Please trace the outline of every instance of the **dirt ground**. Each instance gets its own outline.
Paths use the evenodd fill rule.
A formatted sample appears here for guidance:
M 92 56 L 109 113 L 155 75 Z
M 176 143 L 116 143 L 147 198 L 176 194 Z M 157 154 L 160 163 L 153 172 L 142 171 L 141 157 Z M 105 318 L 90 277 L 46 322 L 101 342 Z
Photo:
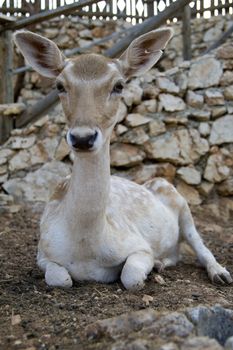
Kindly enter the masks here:
M 41 211 L 41 207 L 36 209 L 29 207 L 24 207 L 16 214 L 0 213 L 0 259 L 1 263 L 0 276 L 0 349 L 25 349 L 29 350 L 42 349 L 54 350 L 59 349 L 111 349 L 111 343 L 102 344 L 85 339 L 85 327 L 96 320 L 108 318 L 134 310 L 139 310 L 149 306 L 156 310 L 177 310 L 201 304 L 213 305 L 217 303 L 229 308 L 233 308 L 233 286 L 222 286 L 212 285 L 208 279 L 206 272 L 200 267 L 193 256 L 185 256 L 183 262 L 179 263 L 176 267 L 165 270 L 162 275 L 165 284 L 161 285 L 155 282 L 156 271 L 153 271 L 149 277 L 143 290 L 133 293 L 125 290 L 120 282 L 108 285 L 93 283 L 76 283 L 73 288 L 67 290 L 53 289 L 46 286 L 43 275 L 36 265 L 36 250 L 38 238 L 38 224 Z M 212 250 L 219 261 L 233 273 L 233 215 L 226 219 L 208 209 L 198 208 L 194 214 L 197 226 L 207 244 Z M 152 297 L 150 301 L 146 302 L 148 295 Z

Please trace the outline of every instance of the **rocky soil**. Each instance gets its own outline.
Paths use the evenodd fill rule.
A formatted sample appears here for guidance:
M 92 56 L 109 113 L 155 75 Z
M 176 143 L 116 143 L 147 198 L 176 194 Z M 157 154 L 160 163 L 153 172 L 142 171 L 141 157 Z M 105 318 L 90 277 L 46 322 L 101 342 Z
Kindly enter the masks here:
M 43 205 L 35 204 L 23 206 L 15 213 L 15 205 L 9 204 L 0 210 L 0 255 L 1 259 L 0 284 L 0 348 L 5 350 L 12 349 L 35 350 L 75 349 L 148 350 L 213 350 L 232 349 L 232 342 L 233 328 L 233 311 L 233 286 L 219 286 L 211 284 L 205 272 L 198 264 L 194 256 L 184 253 L 184 259 L 176 267 L 167 269 L 160 276 L 155 270 L 151 273 L 143 290 L 133 293 L 125 290 L 120 282 L 108 285 L 93 283 L 76 283 L 72 289 L 68 290 L 53 289 L 46 286 L 42 272 L 37 268 L 35 260 L 38 235 L 38 222 Z M 212 250 L 219 261 L 233 273 L 233 265 L 232 210 L 228 210 L 224 201 L 219 203 L 214 202 L 201 207 L 195 207 L 194 217 L 205 241 Z M 216 304 L 221 305 L 224 309 L 212 306 Z

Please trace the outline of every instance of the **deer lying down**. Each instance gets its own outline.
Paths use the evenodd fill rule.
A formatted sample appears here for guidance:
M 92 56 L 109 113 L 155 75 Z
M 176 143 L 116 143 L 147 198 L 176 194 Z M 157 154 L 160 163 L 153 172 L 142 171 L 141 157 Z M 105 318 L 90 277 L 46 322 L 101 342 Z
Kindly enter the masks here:
M 196 229 L 187 202 L 170 183 L 161 178 L 153 179 L 142 186 L 122 178 L 110 175 L 110 164 L 109 153 L 110 137 L 114 127 L 118 121 L 118 112 L 123 88 L 128 79 L 134 76 L 142 75 L 152 67 L 162 55 L 162 51 L 173 34 L 169 27 L 152 31 L 134 40 L 119 59 L 110 59 L 94 54 L 86 54 L 66 61 L 58 48 L 52 41 L 27 31 L 20 31 L 15 33 L 15 42 L 26 59 L 35 70 L 42 75 L 56 80 L 56 85 L 69 128 L 67 135 L 67 141 L 75 156 L 71 177 L 58 186 L 46 207 L 41 220 L 41 234 L 38 251 L 38 265 L 45 273 L 46 283 L 51 286 L 64 287 L 72 287 L 72 280 L 88 280 L 106 283 L 115 281 L 120 277 L 125 289 L 140 289 L 154 266 L 160 269 L 177 264 L 179 253 L 179 245 L 182 240 L 186 240 L 196 253 L 200 262 L 206 269 L 212 282 L 231 283 L 232 279 L 228 271 L 217 262 L 209 249 L 205 246 Z

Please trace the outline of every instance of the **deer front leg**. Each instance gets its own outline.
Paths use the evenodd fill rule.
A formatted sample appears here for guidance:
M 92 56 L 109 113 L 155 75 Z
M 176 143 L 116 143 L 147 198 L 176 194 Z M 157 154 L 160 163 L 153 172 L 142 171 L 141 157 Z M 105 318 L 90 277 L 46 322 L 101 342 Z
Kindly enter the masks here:
M 153 268 L 154 263 L 154 259 L 152 253 L 144 251 L 140 251 L 132 254 L 128 257 L 126 261 L 122 270 L 121 276 L 121 280 L 123 284 L 126 289 L 135 290 L 143 288 L 144 284 L 145 279 L 146 280 L 147 276 L 151 271 Z
M 45 280 L 48 285 L 54 287 L 69 288 L 70 286 L 71 288 L 73 283 L 71 277 L 66 268 L 57 264 L 53 262 L 49 262 L 46 264 L 45 275 Z

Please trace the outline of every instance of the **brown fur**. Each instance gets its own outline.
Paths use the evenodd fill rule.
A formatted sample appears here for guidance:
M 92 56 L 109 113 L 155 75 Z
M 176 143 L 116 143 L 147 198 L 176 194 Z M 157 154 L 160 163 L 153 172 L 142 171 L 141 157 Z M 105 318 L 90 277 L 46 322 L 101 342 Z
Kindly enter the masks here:
M 170 207 L 175 211 L 178 212 L 182 209 L 183 201 L 182 197 L 179 194 L 175 189 L 174 186 L 169 183 L 162 178 L 157 178 L 149 181 L 145 183 L 145 186 L 151 191 L 155 194 L 158 195 L 165 197 L 168 202 Z
M 85 54 L 87 55 L 82 55 L 78 57 L 71 60 L 73 63 L 72 70 L 75 76 L 79 77 L 80 79 L 87 80 L 91 80 L 100 78 L 106 75 L 109 70 L 109 66 L 108 65 L 111 61 L 111 60 L 102 56 L 95 54 Z

